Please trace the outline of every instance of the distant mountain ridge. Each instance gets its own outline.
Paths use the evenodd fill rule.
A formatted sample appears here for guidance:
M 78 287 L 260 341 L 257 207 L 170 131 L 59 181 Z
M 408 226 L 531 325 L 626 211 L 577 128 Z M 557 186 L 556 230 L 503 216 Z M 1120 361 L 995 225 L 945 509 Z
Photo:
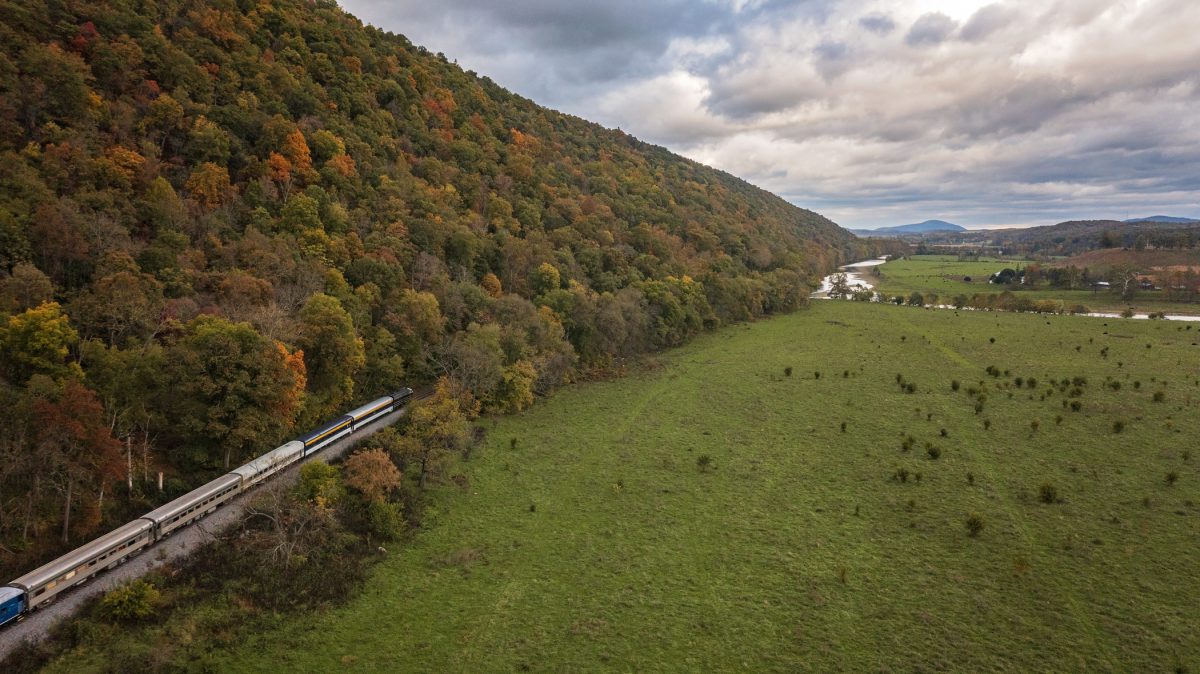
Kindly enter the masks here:
M 933 232 L 959 232 L 968 231 L 964 227 L 941 220 L 932 219 L 917 223 L 887 227 L 883 227 L 871 230 L 863 229 L 850 230 L 857 234 L 872 235 L 905 234 L 919 234 Z
M 1177 224 L 1200 223 L 1200 219 L 1161 215 L 1155 215 L 1147 217 L 1123 220 L 1124 223 L 1166 223 Z

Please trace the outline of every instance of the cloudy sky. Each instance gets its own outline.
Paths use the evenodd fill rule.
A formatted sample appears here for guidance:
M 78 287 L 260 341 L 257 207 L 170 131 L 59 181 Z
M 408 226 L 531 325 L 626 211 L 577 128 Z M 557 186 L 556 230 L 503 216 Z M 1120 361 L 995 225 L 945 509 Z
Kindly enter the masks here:
M 367 22 L 401 34 L 535 101 L 627 132 L 748 180 L 849 227 L 872 227 L 941 218 L 971 227 L 1051 224 L 1067 219 L 1136 217 L 1157 214 L 1200 216 L 1200 1 L 1186 0 L 578 0 L 342 0 L 344 8 Z

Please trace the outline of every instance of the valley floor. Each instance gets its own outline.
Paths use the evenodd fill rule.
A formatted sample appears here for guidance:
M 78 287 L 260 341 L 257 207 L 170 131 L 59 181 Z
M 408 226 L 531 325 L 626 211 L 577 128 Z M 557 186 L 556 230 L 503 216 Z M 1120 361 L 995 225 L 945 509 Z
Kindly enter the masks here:
M 520 416 L 486 420 L 487 439 L 436 493 L 422 530 L 375 568 L 368 588 L 343 607 L 288 621 L 267 633 L 243 635 L 236 649 L 211 655 L 221 671 L 1004 671 L 1200 671 L 1200 571 L 1194 555 L 1200 544 L 1200 327 L 1165 322 L 934 310 L 850 302 L 817 302 L 798 314 L 721 330 L 665 355 L 640 375 L 568 388 Z M 57 660 L 51 670 L 104 669 L 100 652 L 84 650 Z M 185 613 L 151 629 L 187 631 Z M 972 514 L 983 529 L 971 537 L 965 524 Z

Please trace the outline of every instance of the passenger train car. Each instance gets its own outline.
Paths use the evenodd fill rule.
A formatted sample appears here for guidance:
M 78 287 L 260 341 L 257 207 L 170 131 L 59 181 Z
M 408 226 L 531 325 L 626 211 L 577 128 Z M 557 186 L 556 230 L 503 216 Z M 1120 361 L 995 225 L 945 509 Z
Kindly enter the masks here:
M 304 457 L 309 456 L 407 404 L 415 393 L 406 387 L 353 410 L 311 432 L 281 446 L 103 536 L 0 587 L 0 626 L 52 600 L 58 594 L 120 564 L 133 555 L 210 513 L 226 502 L 279 472 Z

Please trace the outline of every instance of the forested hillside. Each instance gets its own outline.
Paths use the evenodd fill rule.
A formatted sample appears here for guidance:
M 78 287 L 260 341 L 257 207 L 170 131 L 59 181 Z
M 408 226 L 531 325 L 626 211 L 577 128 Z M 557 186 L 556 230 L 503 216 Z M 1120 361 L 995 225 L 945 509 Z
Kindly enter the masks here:
M 518 410 L 582 372 L 606 368 L 633 354 L 681 343 L 705 328 L 799 307 L 816 277 L 865 246 L 827 220 L 734 178 L 614 131 L 539 107 L 395 35 L 365 27 L 330 2 L 59 1 L 0 2 L 0 404 L 0 570 L 9 572 L 91 535 L 334 414 L 404 383 L 453 375 L 491 411 Z M 159 470 L 167 474 L 166 494 L 153 487 Z

